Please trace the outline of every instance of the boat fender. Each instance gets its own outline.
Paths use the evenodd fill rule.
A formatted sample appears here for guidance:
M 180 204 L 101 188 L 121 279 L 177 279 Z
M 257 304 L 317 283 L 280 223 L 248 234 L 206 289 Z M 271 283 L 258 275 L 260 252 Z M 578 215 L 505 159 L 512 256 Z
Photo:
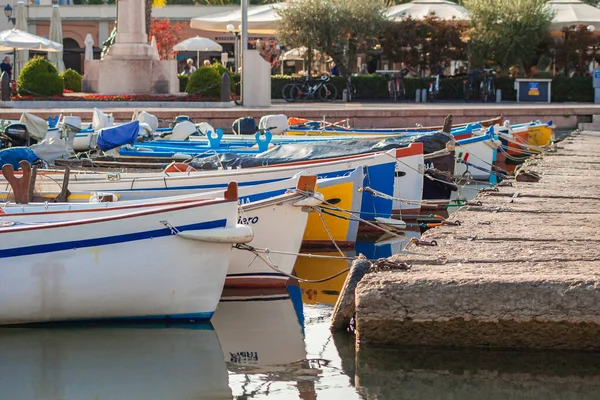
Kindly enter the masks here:
M 174 172 L 187 172 L 187 173 L 196 171 L 197 170 L 188 164 L 180 162 L 173 162 L 167 166 L 163 172 L 167 173 L 169 172 L 173 173 Z
M 177 236 L 185 239 L 216 243 L 229 243 L 233 244 L 248 243 L 252 241 L 254 237 L 254 234 L 250 226 L 241 224 L 237 224 L 235 227 L 194 230 L 176 232 Z
M 356 311 L 355 300 L 355 290 L 358 284 L 371 267 L 371 263 L 364 255 L 360 254 L 357 259 L 353 261 L 349 274 L 347 276 L 333 311 L 330 328 L 331 332 L 345 331 L 350 325 Z

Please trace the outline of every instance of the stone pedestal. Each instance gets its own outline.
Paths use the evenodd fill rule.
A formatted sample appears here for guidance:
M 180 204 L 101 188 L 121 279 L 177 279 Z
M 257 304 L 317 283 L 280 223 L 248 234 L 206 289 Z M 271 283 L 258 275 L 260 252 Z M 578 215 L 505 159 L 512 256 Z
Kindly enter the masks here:
M 118 0 L 117 33 L 114 44 L 110 48 L 103 60 L 85 60 L 85 73 L 82 84 L 82 91 L 89 93 L 98 93 L 110 95 L 123 94 L 164 94 L 175 93 L 179 91 L 176 60 L 159 60 L 158 49 L 149 45 L 145 24 L 145 0 Z
M 102 60 L 85 60 L 85 73 L 82 85 L 82 91 L 88 93 L 99 93 L 108 95 L 127 94 L 166 94 L 178 92 L 177 64 L 176 60 L 130 59 L 116 59 L 109 58 Z

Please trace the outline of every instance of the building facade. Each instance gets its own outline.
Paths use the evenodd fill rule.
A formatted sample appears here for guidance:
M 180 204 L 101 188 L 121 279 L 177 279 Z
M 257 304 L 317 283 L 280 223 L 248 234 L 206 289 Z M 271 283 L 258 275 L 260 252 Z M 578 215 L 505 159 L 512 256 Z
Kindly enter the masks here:
M 63 0 L 60 9 L 63 31 L 64 59 L 66 68 L 72 68 L 84 74 L 84 62 L 85 38 L 88 33 L 92 35 L 94 42 L 94 52 L 95 58 L 99 58 L 103 44 L 109 37 L 116 19 L 116 4 L 81 5 L 69 4 L 69 0 Z M 168 5 L 162 8 L 153 10 L 152 15 L 157 18 L 166 18 L 173 22 L 181 22 L 185 24 L 184 35 L 183 39 L 197 35 L 212 39 L 219 43 L 223 46 L 223 51 L 229 53 L 229 60 L 233 60 L 235 36 L 223 27 L 223 32 L 215 32 L 196 30 L 189 27 L 190 18 L 205 16 L 237 9 L 239 6 L 174 5 Z M 48 37 L 52 6 L 51 0 L 39 0 L 39 3 L 28 4 L 28 31 L 43 37 Z M 196 58 L 196 52 L 178 54 L 178 59 Z M 12 28 L 12 24 L 4 19 L 0 19 L 0 29 L 7 29 Z M 218 58 L 221 54 L 205 53 L 200 58 Z M 273 39 L 266 36 L 255 36 L 251 35 L 250 40 L 261 39 Z M 17 0 L 11 6 L 16 10 Z

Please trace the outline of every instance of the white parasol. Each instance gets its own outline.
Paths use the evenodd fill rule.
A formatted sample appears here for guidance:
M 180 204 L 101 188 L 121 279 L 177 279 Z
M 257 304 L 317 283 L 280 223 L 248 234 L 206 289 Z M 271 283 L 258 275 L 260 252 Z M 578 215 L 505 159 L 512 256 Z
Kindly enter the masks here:
M 278 14 L 278 10 L 286 7 L 286 3 L 277 3 L 265 5 L 248 7 L 248 32 L 255 34 L 275 34 L 277 29 L 277 23 L 280 18 Z M 237 26 L 241 24 L 241 10 L 227 12 L 214 14 L 204 17 L 197 17 L 192 19 L 190 23 L 190 28 L 202 30 L 222 32 L 226 31 L 226 26 L 230 24 Z
M 408 18 L 418 19 L 422 19 L 431 14 L 433 14 L 441 19 L 448 20 L 456 19 L 459 20 L 469 20 L 469 13 L 467 9 L 453 2 L 445 0 L 414 0 L 413 2 L 397 5 L 389 8 L 386 14 L 388 18 L 394 21 L 401 21 Z
M 49 39 L 54 42 L 62 44 L 63 40 L 62 29 L 62 24 L 60 15 L 59 6 L 55 4 L 52 9 L 52 15 L 50 23 L 50 28 Z M 64 71 L 65 67 L 63 57 L 63 51 L 53 52 L 48 55 L 48 60 L 54 65 L 55 65 L 59 73 Z
M 15 28 L 21 31 L 26 32 L 28 31 L 27 16 L 27 11 L 25 7 L 24 1 L 19 0 L 16 11 L 16 21 Z M 19 51 L 17 54 L 15 51 L 14 70 L 14 79 L 17 80 L 18 78 L 18 72 L 20 72 L 25 64 L 29 58 L 29 51 Z
M 199 67 L 199 52 L 222 52 L 222 46 L 216 42 L 208 38 L 196 36 L 196 37 L 189 38 L 175 45 L 173 49 L 177 51 L 197 51 L 197 63 Z
M 85 38 L 84 42 L 85 46 L 85 60 L 93 60 L 93 49 L 94 41 L 93 37 L 91 33 L 88 33 Z
M 555 14 L 551 23 L 550 28 L 551 31 L 561 31 L 562 28 L 574 25 L 582 25 L 593 26 L 593 30 L 597 30 L 600 31 L 600 9 L 577 0 L 552 0 L 547 3 L 547 5 Z
M 14 51 L 16 55 L 18 50 L 33 50 L 49 52 L 61 52 L 63 49 L 63 45 L 33 34 L 16 29 L 13 29 L 0 32 L 0 51 Z M 21 69 L 15 69 L 14 79 L 18 79 L 18 73 Z M 14 66 L 18 67 L 17 62 Z

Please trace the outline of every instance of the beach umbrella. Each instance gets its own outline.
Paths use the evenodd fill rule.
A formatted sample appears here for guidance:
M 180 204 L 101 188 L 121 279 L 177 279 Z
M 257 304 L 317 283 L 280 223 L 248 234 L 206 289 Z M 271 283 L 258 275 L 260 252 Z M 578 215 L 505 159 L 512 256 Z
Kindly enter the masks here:
M 24 32 L 28 32 L 27 19 L 27 11 L 25 7 L 24 1 L 19 0 L 16 11 L 16 19 L 15 28 L 19 30 Z M 14 79 L 17 80 L 18 78 L 18 72 L 20 72 L 25 64 L 29 58 L 29 51 L 26 50 L 15 53 L 14 67 Z
M 275 34 L 277 29 L 277 23 L 279 20 L 278 10 L 286 7 L 286 3 L 275 3 L 273 4 L 248 7 L 248 33 L 259 34 Z M 238 10 L 219 13 L 203 17 L 192 18 L 190 24 L 191 28 L 201 30 L 222 32 L 226 31 L 226 26 L 230 24 L 237 26 L 241 24 L 241 10 Z
M 62 29 L 62 24 L 60 14 L 59 7 L 56 3 L 52 9 L 52 14 L 50 24 L 50 28 L 49 39 L 54 42 L 62 44 L 63 40 Z M 57 52 L 53 52 L 48 54 L 48 60 L 54 65 L 55 65 L 59 73 L 64 71 L 65 67 L 63 58 L 63 54 L 62 50 Z
M 32 50 L 50 52 L 62 52 L 63 48 L 62 44 L 53 42 L 45 38 L 13 28 L 13 29 L 0 32 L 0 51 L 14 51 L 17 55 L 19 50 Z M 15 63 L 15 70 L 14 79 L 18 78 L 18 73 L 20 70 L 17 63 Z
M 408 18 L 418 19 L 422 19 L 431 14 L 433 14 L 439 18 L 445 20 L 450 20 L 454 19 L 461 20 L 469 20 L 469 13 L 467 9 L 453 2 L 445 0 L 414 0 L 413 2 L 398 5 L 389 8 L 386 15 L 391 21 L 401 21 Z
M 44 52 L 59 52 L 63 51 L 63 45 L 39 36 L 13 28 L 13 29 L 2 31 L 0 33 L 0 51 L 23 50 L 32 50 Z
M 280 58 L 282 61 L 293 60 L 306 60 L 308 57 L 308 50 L 306 47 L 302 46 L 303 47 L 295 48 L 285 52 Z M 318 51 L 313 49 L 313 59 L 317 59 L 320 57 L 320 53 Z
M 189 38 L 175 45 L 173 49 L 177 51 L 196 51 L 197 55 L 197 63 L 199 67 L 199 52 L 222 52 L 222 46 L 216 42 L 208 38 L 197 36 L 195 37 Z
M 84 59 L 87 60 L 93 60 L 93 49 L 94 41 L 93 37 L 91 33 L 88 33 L 85 38 L 84 42 L 85 46 L 85 55 Z
M 596 30 L 600 31 L 600 9 L 596 7 L 586 4 L 578 0 L 552 0 L 546 4 L 554 13 L 554 17 L 551 23 L 550 28 L 551 31 L 561 31 L 562 28 L 574 25 L 583 25 L 592 26 L 591 30 Z

